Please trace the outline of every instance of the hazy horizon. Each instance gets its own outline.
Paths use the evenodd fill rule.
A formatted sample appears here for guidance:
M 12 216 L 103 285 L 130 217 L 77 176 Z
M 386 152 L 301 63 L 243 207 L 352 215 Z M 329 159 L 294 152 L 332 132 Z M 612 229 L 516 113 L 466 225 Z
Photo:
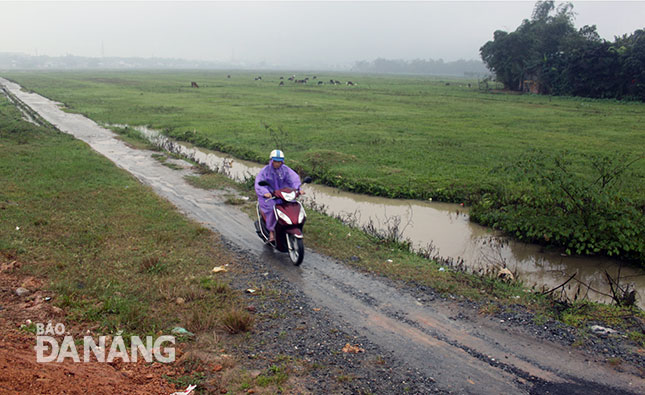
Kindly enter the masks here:
M 492 37 L 495 30 L 514 31 L 524 19 L 530 18 L 535 1 L 379 2 L 146 2 L 0 2 L 0 13 L 5 17 L 0 25 L 0 52 L 9 52 L 53 56 L 170 58 L 238 64 L 248 63 L 287 67 L 327 67 L 350 66 L 356 61 L 380 58 L 407 59 L 480 60 L 479 48 Z M 601 37 L 610 40 L 619 35 L 632 33 L 635 29 L 644 28 L 645 1 L 573 1 L 576 27 L 595 24 Z

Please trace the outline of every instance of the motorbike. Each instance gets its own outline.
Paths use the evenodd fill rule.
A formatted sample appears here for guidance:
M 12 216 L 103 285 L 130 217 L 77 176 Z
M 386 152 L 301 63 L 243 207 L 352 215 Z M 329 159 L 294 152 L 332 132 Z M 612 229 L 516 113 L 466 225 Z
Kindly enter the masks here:
M 266 226 L 266 220 L 261 210 L 258 202 L 256 206 L 257 219 L 254 223 L 258 236 L 262 239 L 264 243 L 271 246 L 281 252 L 288 252 L 290 259 L 294 265 L 299 266 L 302 262 L 305 254 L 302 229 L 306 220 L 306 214 L 303 206 L 297 199 L 300 195 L 299 190 L 288 187 L 273 191 L 271 199 L 279 199 L 280 201 L 274 207 L 274 213 L 277 220 L 275 228 L 275 241 L 269 244 L 269 231 Z M 262 180 L 257 183 L 262 186 L 269 186 L 268 182 Z M 302 183 L 310 183 L 312 178 L 306 177 Z

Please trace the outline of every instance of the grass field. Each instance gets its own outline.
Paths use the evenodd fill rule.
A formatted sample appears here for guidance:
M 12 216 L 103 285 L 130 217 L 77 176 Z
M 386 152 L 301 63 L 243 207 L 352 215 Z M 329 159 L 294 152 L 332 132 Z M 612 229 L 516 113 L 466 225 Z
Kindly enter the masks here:
M 240 314 L 237 297 L 225 282 L 208 275 L 213 263 L 230 260 L 220 243 L 207 231 L 182 217 L 172 207 L 126 173 L 116 168 L 106 159 L 88 149 L 84 143 L 50 129 L 37 127 L 20 120 L 18 110 L 0 97 L 0 181 L 4 187 L 0 194 L 0 258 L 30 262 L 24 269 L 50 280 L 50 287 L 58 293 L 57 303 L 71 313 L 70 319 L 97 321 L 102 331 L 111 332 L 122 328 L 128 333 L 140 334 L 166 330 L 173 325 L 182 325 L 193 331 L 205 330 L 221 325 L 228 312 Z M 404 246 L 382 240 L 345 226 L 338 220 L 310 211 L 307 232 L 308 245 L 364 271 L 430 287 L 442 293 L 454 294 L 489 302 L 483 312 L 494 312 L 506 303 L 523 304 L 537 312 L 559 320 L 561 312 L 553 310 L 549 299 L 536 293 L 526 292 L 521 283 L 505 283 L 489 276 L 482 277 L 451 270 L 440 271 L 438 265 L 408 251 Z M 619 323 L 630 309 L 579 302 L 566 311 L 582 326 L 586 321 Z M 242 188 L 217 173 L 191 178 L 192 183 L 205 188 Z M 183 304 L 177 304 L 178 296 L 185 300 Z
M 645 104 L 482 93 L 465 85 L 476 81 L 450 80 L 422 77 L 392 77 L 320 74 L 306 86 L 286 82 L 286 86 L 278 87 L 280 74 L 262 74 L 262 81 L 254 81 L 255 74 L 234 72 L 228 80 L 226 72 L 180 73 L 86 73 L 54 73 L 4 74 L 26 87 L 65 104 L 69 110 L 82 113 L 99 122 L 152 126 L 178 136 L 193 131 L 219 145 L 263 162 L 275 140 L 262 124 L 285 131 L 279 140 L 289 159 L 310 171 L 323 167 L 347 189 L 373 186 L 387 194 L 457 200 L 466 199 L 494 180 L 488 171 L 496 166 L 515 162 L 533 148 L 549 151 L 568 150 L 578 153 L 616 152 L 622 157 L 641 155 L 645 147 Z M 359 86 L 315 85 L 317 80 L 327 82 L 331 79 L 352 80 Z M 644 201 L 645 189 L 632 184 L 626 186 L 632 196 Z M 639 174 L 645 174 L 645 163 L 638 163 Z M 200 89 L 190 88 L 190 81 L 198 82 Z
M 20 120 L 20 112 L 1 95 L 0 98 L 0 260 L 23 262 L 22 270 L 48 280 L 48 287 L 57 293 L 56 304 L 66 309 L 71 320 L 96 322 L 102 333 L 112 333 L 121 330 L 128 334 L 144 335 L 170 331 L 173 326 L 181 326 L 197 333 L 217 328 L 229 311 L 245 312 L 237 309 L 239 298 L 222 277 L 215 278 L 209 273 L 215 262 L 232 262 L 233 258 L 216 236 L 198 224 L 188 220 L 166 201 L 158 197 L 147 187 L 100 155 L 94 152 L 84 143 L 51 128 L 36 126 Z
M 260 73 L 240 72 L 124 72 L 18 73 L 2 73 L 29 89 L 65 104 L 69 111 L 78 112 L 100 122 L 150 126 L 178 139 L 227 152 L 242 158 L 264 162 L 269 151 L 278 145 L 285 151 L 290 165 L 301 171 L 314 175 L 316 181 L 348 190 L 377 195 L 478 203 L 483 195 L 495 192 L 492 201 L 502 200 L 497 191 L 503 189 L 524 194 L 522 181 L 511 180 L 507 171 L 491 171 L 513 165 L 540 150 L 557 158 L 569 151 L 571 173 L 590 184 L 597 176 L 587 156 L 608 155 L 620 162 L 637 158 L 645 153 L 645 104 L 611 101 L 481 92 L 476 89 L 476 81 L 407 76 L 340 75 L 328 73 L 306 74 L 310 79 L 307 85 L 295 84 L 286 80 L 290 73 L 262 73 L 262 80 L 253 80 Z M 563 224 L 555 235 L 542 228 L 514 223 L 514 218 L 528 215 L 519 209 L 509 218 L 478 215 L 479 220 L 532 241 L 550 243 L 569 248 L 575 253 L 622 253 L 614 247 L 622 242 L 617 240 L 611 243 L 582 242 L 566 229 L 577 225 Z M 629 217 L 641 215 L 645 199 L 645 160 L 635 161 L 617 188 L 616 195 L 638 208 L 640 214 L 619 213 L 631 226 L 640 220 Z M 330 79 L 356 82 L 358 86 L 326 84 Z M 570 214 L 558 212 L 547 214 L 556 219 Z M 527 201 L 524 197 L 511 196 L 508 201 Z M 487 204 L 485 210 L 508 209 Z M 201 88 L 190 88 L 190 81 L 196 81 Z M 286 86 L 278 86 L 282 75 Z M 632 229 L 623 231 L 629 239 Z

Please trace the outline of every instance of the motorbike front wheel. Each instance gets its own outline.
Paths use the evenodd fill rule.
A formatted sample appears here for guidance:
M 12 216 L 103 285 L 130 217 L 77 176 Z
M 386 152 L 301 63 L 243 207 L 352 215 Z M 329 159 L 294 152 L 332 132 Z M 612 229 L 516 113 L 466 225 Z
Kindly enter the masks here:
M 292 234 L 287 234 L 288 240 L 289 254 L 290 258 L 294 265 L 298 266 L 302 263 L 304 256 L 304 246 L 303 239 L 299 238 Z

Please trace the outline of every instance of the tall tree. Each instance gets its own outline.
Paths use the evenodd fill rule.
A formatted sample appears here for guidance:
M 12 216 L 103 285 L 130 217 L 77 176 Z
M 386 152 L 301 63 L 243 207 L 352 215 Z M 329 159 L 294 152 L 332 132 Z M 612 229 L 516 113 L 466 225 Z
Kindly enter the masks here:
M 573 23 L 573 5 L 569 3 L 562 4 L 556 9 L 553 1 L 538 1 L 535 5 L 531 20 L 525 19 L 515 32 L 507 33 L 499 30 L 494 33 L 494 38 L 479 49 L 483 60 L 489 68 L 496 74 L 498 81 L 502 82 L 508 90 L 522 90 L 524 79 L 530 76 L 532 80 L 538 78 L 542 71 L 544 62 L 562 52 L 563 44 L 571 34 L 575 34 L 575 29 Z
M 503 82 L 507 89 L 516 90 L 524 90 L 524 81 L 529 80 L 538 84 L 540 93 L 581 96 L 599 98 L 609 98 L 645 100 L 645 30 L 637 30 L 633 34 L 617 37 L 613 43 L 600 38 L 595 26 L 585 26 L 576 31 L 573 22 L 574 18 L 573 5 L 569 3 L 561 4 L 556 8 L 552 0 L 536 2 L 530 21 L 526 18 L 514 32 L 495 31 L 493 40 L 489 41 L 480 48 L 482 58 L 487 67 L 496 74 L 498 81 Z

